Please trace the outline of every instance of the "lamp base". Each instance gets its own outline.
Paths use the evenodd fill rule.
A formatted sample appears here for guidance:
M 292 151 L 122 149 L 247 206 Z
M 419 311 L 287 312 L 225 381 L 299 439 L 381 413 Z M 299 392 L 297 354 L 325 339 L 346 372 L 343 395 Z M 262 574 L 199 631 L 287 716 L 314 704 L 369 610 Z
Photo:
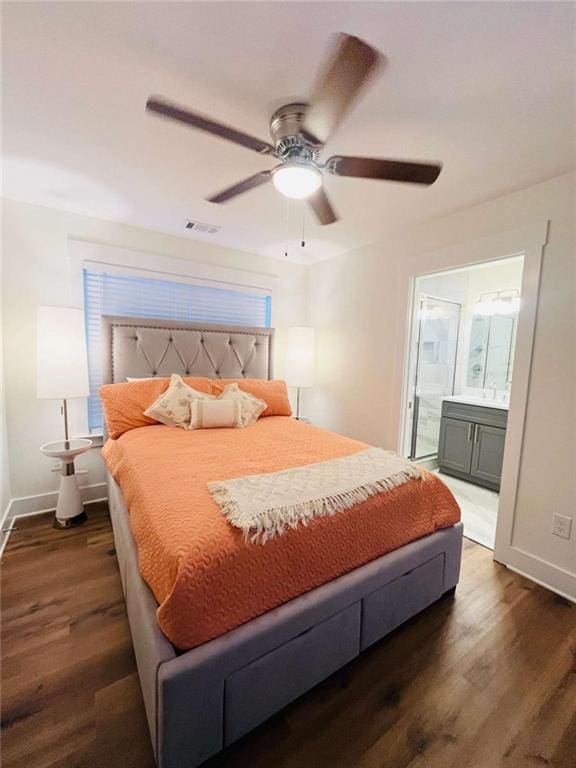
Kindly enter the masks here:
M 80 514 L 73 516 L 75 517 L 60 519 L 57 517 L 54 518 L 53 527 L 59 530 L 74 528 L 81 525 L 87 521 L 87 516 L 84 510 Z

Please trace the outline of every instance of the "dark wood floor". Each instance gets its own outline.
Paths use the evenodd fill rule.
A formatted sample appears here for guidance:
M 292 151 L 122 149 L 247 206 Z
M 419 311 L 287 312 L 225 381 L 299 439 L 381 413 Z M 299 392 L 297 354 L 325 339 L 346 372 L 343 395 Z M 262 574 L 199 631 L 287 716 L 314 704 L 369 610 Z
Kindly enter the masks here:
M 206 768 L 525 768 L 576 768 L 576 607 L 492 562 L 490 551 L 466 541 L 461 582 L 454 600 L 440 602 L 354 661 L 348 668 L 348 685 L 344 688 L 342 674 L 333 676 L 230 749 L 206 763 Z M 12 768 L 152 768 L 153 762 L 106 508 L 101 504 L 89 507 L 89 524 L 71 532 L 53 531 L 49 514 L 19 521 L 20 530 L 12 535 L 1 564 L 2 604 L 2 767 Z

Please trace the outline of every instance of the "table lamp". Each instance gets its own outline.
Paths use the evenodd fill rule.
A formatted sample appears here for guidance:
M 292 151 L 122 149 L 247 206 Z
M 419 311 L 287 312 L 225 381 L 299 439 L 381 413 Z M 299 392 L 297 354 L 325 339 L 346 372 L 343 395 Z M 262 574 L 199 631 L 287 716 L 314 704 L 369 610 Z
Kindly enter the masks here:
M 287 386 L 297 387 L 297 411 L 296 418 L 300 420 L 300 388 L 312 387 L 314 379 L 314 328 L 299 326 L 288 328 L 287 350 L 285 364 L 286 380 Z
M 89 387 L 83 310 L 74 308 L 54 306 L 39 306 L 37 310 L 37 398 L 62 400 L 62 412 L 64 420 L 64 440 L 44 444 L 40 449 L 46 456 L 61 459 L 61 474 L 60 489 L 54 524 L 55 528 L 69 528 L 80 524 L 86 520 L 75 473 L 74 458 L 90 449 L 93 441 L 85 439 L 70 439 L 69 433 L 67 399 L 89 396 Z

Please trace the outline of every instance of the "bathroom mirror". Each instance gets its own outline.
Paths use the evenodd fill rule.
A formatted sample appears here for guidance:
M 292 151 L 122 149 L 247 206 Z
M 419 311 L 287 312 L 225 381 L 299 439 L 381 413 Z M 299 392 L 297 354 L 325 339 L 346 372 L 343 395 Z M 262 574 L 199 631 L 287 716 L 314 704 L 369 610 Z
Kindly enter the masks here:
M 471 321 L 470 340 L 467 373 L 467 386 L 482 389 L 504 390 L 511 381 L 515 328 L 518 297 L 505 301 L 495 300 L 479 303 Z

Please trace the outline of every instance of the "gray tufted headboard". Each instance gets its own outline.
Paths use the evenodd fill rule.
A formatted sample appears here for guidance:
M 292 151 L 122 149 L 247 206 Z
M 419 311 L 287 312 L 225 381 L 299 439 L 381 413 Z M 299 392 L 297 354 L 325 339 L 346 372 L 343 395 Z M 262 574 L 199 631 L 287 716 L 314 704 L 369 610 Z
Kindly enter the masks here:
M 143 318 L 102 316 L 102 365 L 103 383 L 123 382 L 128 377 L 168 376 L 174 372 L 183 375 L 215 378 L 272 378 L 272 361 L 274 329 L 237 326 L 229 326 Z

